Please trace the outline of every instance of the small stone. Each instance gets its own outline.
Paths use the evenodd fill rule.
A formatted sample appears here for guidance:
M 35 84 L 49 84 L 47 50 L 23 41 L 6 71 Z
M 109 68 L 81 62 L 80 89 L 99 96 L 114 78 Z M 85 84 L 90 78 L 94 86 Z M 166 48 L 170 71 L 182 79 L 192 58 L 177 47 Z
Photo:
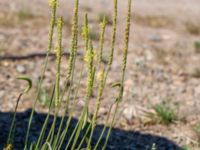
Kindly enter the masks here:
M 5 95 L 5 91 L 0 91 L 0 98 L 1 98 Z
M 99 108 L 99 113 L 98 113 L 101 117 L 101 115 L 105 115 L 107 113 L 107 109 L 103 107 Z
M 123 112 L 124 117 L 128 120 L 132 120 L 134 117 L 135 115 L 136 117 L 136 114 L 134 106 L 130 106 L 126 108 L 125 108 Z
M 162 41 L 162 37 L 158 34 L 153 34 L 149 36 L 149 40 L 155 42 L 161 42 Z
M 22 65 L 18 65 L 17 64 L 16 69 L 19 73 L 25 73 L 26 72 L 26 68 Z
M 151 61 L 153 58 L 153 53 L 149 50 L 148 49 L 145 53 L 146 57 L 147 60 Z
M 134 60 L 134 64 L 141 68 L 144 68 L 146 65 L 146 61 L 144 57 L 138 57 Z

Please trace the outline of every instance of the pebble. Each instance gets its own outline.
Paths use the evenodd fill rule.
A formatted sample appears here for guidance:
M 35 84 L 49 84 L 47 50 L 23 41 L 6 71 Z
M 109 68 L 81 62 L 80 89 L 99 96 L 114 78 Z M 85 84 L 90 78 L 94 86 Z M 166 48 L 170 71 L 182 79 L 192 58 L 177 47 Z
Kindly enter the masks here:
M 26 72 L 26 68 L 22 65 L 17 65 L 16 68 L 17 72 L 21 73 L 25 73 Z
M 124 109 L 123 113 L 124 117 L 128 120 L 132 120 L 134 117 L 135 115 L 136 117 L 136 111 L 134 107 L 135 106 L 128 106 L 128 107 Z
M 99 109 L 99 113 L 100 117 L 101 115 L 105 115 L 107 113 L 107 109 L 103 107 L 102 107 L 100 108 Z
M 148 39 L 151 41 L 156 42 L 161 42 L 163 40 L 161 36 L 162 35 L 156 34 L 151 34 Z
M 146 57 L 146 59 L 150 61 L 153 60 L 153 56 L 154 57 L 152 52 L 149 50 L 148 49 L 145 53 Z
M 1 90 L 0 93 L 0 99 L 5 95 L 5 91 Z
M 134 64 L 141 68 L 145 68 L 146 64 L 146 61 L 144 57 L 137 57 L 136 59 L 135 57 Z

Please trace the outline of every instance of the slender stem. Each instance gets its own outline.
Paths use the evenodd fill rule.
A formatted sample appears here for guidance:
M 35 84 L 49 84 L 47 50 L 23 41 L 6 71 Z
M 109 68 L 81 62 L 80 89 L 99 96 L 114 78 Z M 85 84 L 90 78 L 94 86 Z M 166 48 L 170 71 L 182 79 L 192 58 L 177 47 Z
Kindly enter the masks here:
M 49 59 L 49 55 L 51 51 L 52 47 L 53 35 L 54 28 L 56 15 L 57 7 L 57 0 L 53 1 L 55 2 L 52 6 L 52 11 L 50 24 L 49 35 L 48 48 L 45 60 L 44 66 L 39 83 L 37 89 L 36 96 L 32 109 L 31 114 L 29 120 L 28 127 L 25 139 L 25 143 L 24 150 L 28 149 L 27 148 L 29 134 L 31 126 L 33 116 L 35 111 L 35 107 L 38 100 L 38 96 L 39 98 L 42 82 L 43 84 L 44 75 L 46 71 Z
M 39 148 L 41 142 L 42 143 L 43 142 L 43 138 L 46 130 L 47 124 L 49 120 L 50 112 L 53 100 L 54 96 L 55 86 L 53 86 L 53 88 L 50 100 L 49 108 L 48 113 L 43 124 L 43 126 L 40 133 L 39 137 L 37 141 L 37 143 L 35 147 L 36 150 Z
M 65 129 L 64 130 L 62 134 L 63 135 L 67 135 L 66 134 L 68 130 L 68 128 L 70 124 L 72 117 L 75 107 L 78 102 L 77 97 L 78 97 L 78 93 L 80 88 L 80 83 L 83 76 L 83 74 L 84 64 L 83 64 L 80 75 L 77 87 L 76 92 L 73 99 L 74 103 L 70 111 L 68 119 L 66 123 Z M 60 145 L 62 145 L 63 141 L 65 137 L 65 136 L 62 137 L 64 138 L 60 138 L 61 130 L 63 125 L 64 119 L 64 118 L 63 116 L 59 127 L 58 132 L 56 136 L 55 142 L 53 146 L 53 148 L 57 149 L 56 148 L 56 144 L 57 146 L 58 139 L 60 139 Z M 66 113 L 66 110 L 65 111 Z M 59 143 L 58 144 L 59 146 Z
M 20 93 L 17 99 L 17 102 L 15 108 L 13 117 L 10 129 L 7 141 L 7 145 L 10 144 L 11 144 L 11 139 L 12 133 L 14 136 L 14 131 L 15 133 L 14 128 L 14 127 L 16 119 L 16 114 L 19 102 L 23 94 L 24 93 Z
M 121 85 L 119 93 L 119 95 L 116 100 L 116 105 L 113 118 L 107 135 L 106 140 L 103 147 L 103 150 L 105 149 L 110 135 L 111 130 L 113 126 L 115 118 L 119 105 L 120 101 L 121 102 L 123 98 L 124 87 L 125 73 L 127 61 L 128 47 L 129 40 L 130 26 L 131 10 L 131 0 L 129 0 L 128 3 L 128 7 L 127 11 L 128 9 L 127 15 L 126 26 L 124 34 L 124 46 L 123 51 L 122 68 L 122 74 Z

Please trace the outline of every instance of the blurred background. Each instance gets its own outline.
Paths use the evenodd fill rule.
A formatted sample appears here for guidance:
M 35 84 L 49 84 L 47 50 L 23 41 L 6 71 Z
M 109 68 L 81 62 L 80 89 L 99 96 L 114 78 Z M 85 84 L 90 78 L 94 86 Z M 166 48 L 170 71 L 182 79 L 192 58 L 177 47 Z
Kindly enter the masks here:
M 133 0 L 132 9 L 131 27 L 127 70 L 126 75 L 124 100 L 119 111 L 119 120 L 116 124 L 117 127 L 126 130 L 137 130 L 167 137 L 182 146 L 189 145 L 193 149 L 197 148 L 200 137 L 200 33 L 200 0 Z M 15 79 L 20 75 L 28 75 L 34 82 L 35 88 L 43 66 L 44 59 L 38 58 L 18 60 L 10 58 L 6 59 L 1 59 L 7 56 L 22 56 L 37 53 L 45 53 L 47 48 L 50 12 L 48 1 L 34 0 L 0 0 L 0 111 L 13 111 L 18 93 L 23 90 L 25 85 Z M 109 23 L 106 28 L 104 58 L 108 57 L 112 25 L 112 19 L 113 1 L 109 0 L 80 0 L 79 23 L 80 32 L 83 21 L 84 13 L 88 11 L 91 30 L 91 34 L 95 47 L 98 48 L 99 29 L 99 24 L 105 14 Z M 123 34 L 125 23 L 127 1 L 123 0 L 118 0 L 118 16 L 117 39 L 115 47 L 115 56 L 108 84 L 113 83 L 119 79 L 123 42 Z M 73 9 L 73 0 L 60 0 L 58 15 L 64 16 L 63 41 L 63 46 L 65 51 L 69 51 L 71 32 L 71 20 Z M 55 74 L 55 62 L 52 57 L 45 78 L 44 90 L 40 97 L 39 103 L 37 108 L 39 112 L 45 112 L 47 109 L 46 104 L 49 97 L 48 93 Z M 160 117 L 156 109 L 158 106 L 169 110 L 173 110 L 174 123 L 168 125 L 156 122 L 157 118 Z M 114 101 L 113 97 L 114 91 L 108 91 L 104 99 L 100 114 L 103 122 L 107 113 L 108 106 Z M 32 106 L 30 99 L 36 93 L 32 89 L 32 93 L 23 98 L 19 107 L 19 111 L 23 111 Z M 66 67 L 67 58 L 63 58 L 62 76 L 64 79 Z M 84 43 L 80 36 L 79 45 L 79 51 L 83 50 Z M 77 63 L 81 65 L 81 60 Z M 91 105 L 95 105 L 93 101 Z

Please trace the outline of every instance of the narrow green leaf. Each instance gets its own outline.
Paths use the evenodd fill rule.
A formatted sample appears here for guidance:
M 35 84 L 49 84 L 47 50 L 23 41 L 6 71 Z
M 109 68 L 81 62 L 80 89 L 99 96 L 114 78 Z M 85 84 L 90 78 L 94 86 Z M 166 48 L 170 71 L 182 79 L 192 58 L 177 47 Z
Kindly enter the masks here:
M 28 93 L 32 87 L 32 80 L 30 78 L 23 76 L 19 76 L 21 77 L 17 77 L 17 79 L 27 81 L 28 82 L 28 86 L 26 88 L 23 93 Z
M 114 84 L 113 82 L 112 87 L 121 87 L 121 83 L 119 82 L 115 83 Z

